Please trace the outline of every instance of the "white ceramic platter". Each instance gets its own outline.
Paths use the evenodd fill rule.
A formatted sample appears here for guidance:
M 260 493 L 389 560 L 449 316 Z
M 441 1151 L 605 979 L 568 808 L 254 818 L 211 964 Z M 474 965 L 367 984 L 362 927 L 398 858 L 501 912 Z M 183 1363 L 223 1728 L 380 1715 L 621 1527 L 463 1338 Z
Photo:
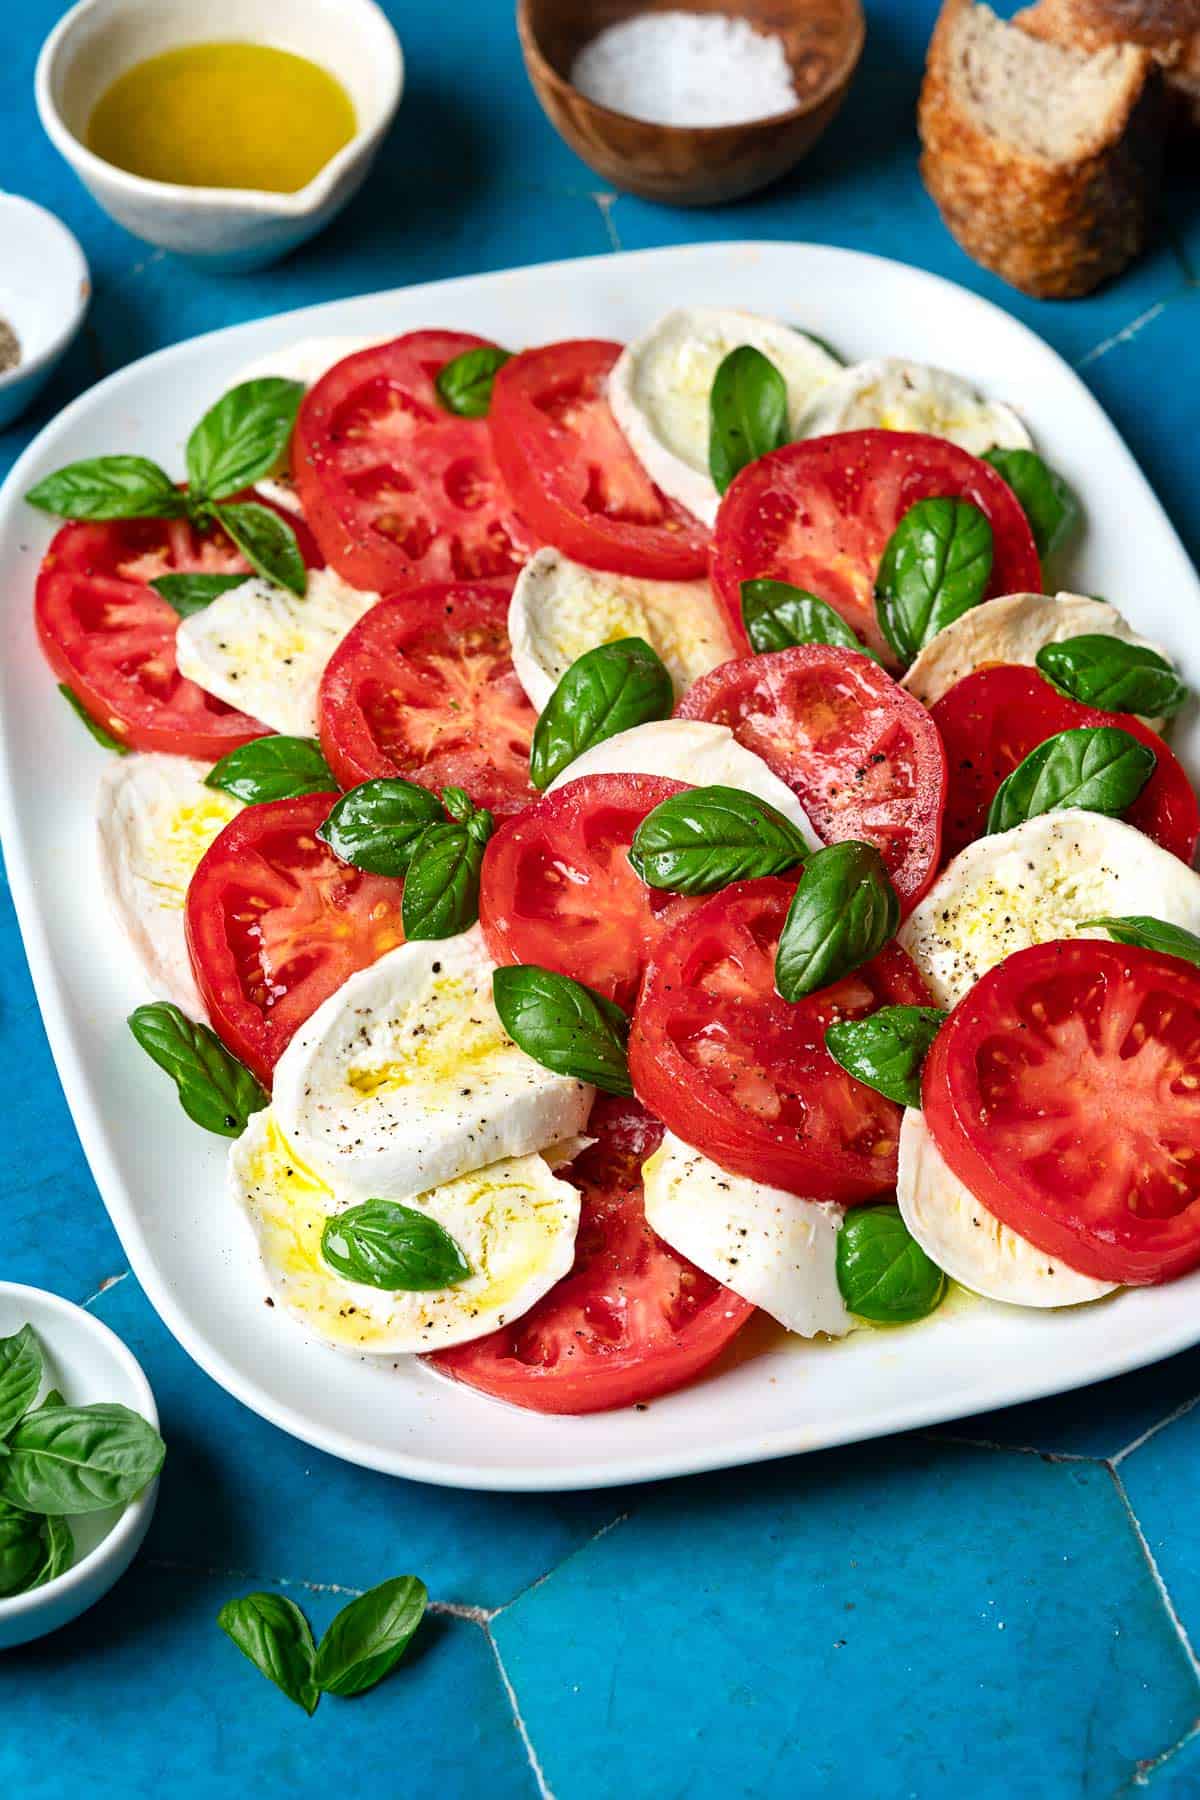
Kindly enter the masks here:
M 565 1420 L 516 1411 L 450 1383 L 414 1360 L 369 1365 L 314 1343 L 279 1308 L 269 1309 L 247 1229 L 223 1194 L 223 1144 L 192 1126 L 123 1023 L 145 993 L 103 908 L 93 861 L 92 800 L 102 758 L 59 696 L 36 643 L 30 597 L 50 528 L 20 498 L 36 479 L 75 457 L 137 449 L 179 474 L 188 429 L 246 363 L 301 337 L 341 334 L 380 336 L 431 326 L 472 330 L 512 347 L 578 336 L 630 339 L 671 305 L 714 302 L 768 312 L 830 338 L 850 359 L 889 353 L 956 369 L 1022 412 L 1043 452 L 1084 498 L 1087 535 L 1065 585 L 1113 599 L 1145 635 L 1167 646 L 1200 689 L 1200 584 L 1161 508 L 1117 433 L 1073 371 L 1027 329 L 992 305 L 929 274 L 862 254 L 810 245 L 726 244 L 619 255 L 475 277 L 331 304 L 230 329 L 164 350 L 100 383 L 43 431 L 0 493 L 0 587 L 7 613 L 0 677 L 0 826 L 26 948 L 58 1068 L 91 1169 L 137 1276 L 169 1328 L 212 1378 L 277 1426 L 336 1455 L 383 1471 L 449 1486 L 520 1490 L 601 1486 L 745 1463 L 894 1432 L 1052 1393 L 1149 1363 L 1200 1340 L 1200 1277 L 1061 1314 L 957 1303 L 917 1328 L 860 1332 L 832 1348 L 779 1340 L 644 1410 Z M 1193 705 L 1174 737 L 1194 779 L 1200 772 L 1200 725 Z

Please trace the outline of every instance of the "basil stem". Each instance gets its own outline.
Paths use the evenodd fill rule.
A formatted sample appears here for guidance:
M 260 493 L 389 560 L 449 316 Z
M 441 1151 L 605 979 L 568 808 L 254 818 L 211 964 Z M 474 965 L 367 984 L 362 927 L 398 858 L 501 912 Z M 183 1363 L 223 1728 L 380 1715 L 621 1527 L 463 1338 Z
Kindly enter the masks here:
M 189 489 L 193 504 L 224 499 L 272 473 L 285 454 L 305 388 L 303 382 L 264 376 L 241 383 L 225 393 L 205 414 L 189 436 L 185 452 Z
M 1055 810 L 1078 808 L 1116 816 L 1132 805 L 1154 772 L 1157 760 L 1153 750 L 1126 731 L 1113 727 L 1083 727 L 1060 732 L 1037 746 L 1001 784 L 993 798 L 987 819 L 986 834 L 1004 832 L 1030 819 Z
M 119 755 L 129 755 L 129 747 L 116 738 L 94 720 L 78 696 L 65 684 L 59 683 L 57 689 L 81 721 L 95 742 L 103 748 L 114 752 Z
M 876 847 L 849 839 L 826 847 L 809 857 L 785 921 L 776 956 L 776 987 L 783 998 L 793 1002 L 833 983 L 875 957 L 893 937 L 899 925 L 900 905 Z
M 81 1515 L 130 1502 L 158 1475 L 166 1451 L 158 1432 L 138 1414 L 119 1404 L 99 1404 L 80 1407 L 64 1406 L 28 1412 L 9 1437 L 0 1460 L 0 1498 L 21 1509 L 53 1516 Z
M 355 1598 L 335 1616 L 322 1638 L 316 1654 L 315 1679 L 321 1691 L 344 1697 L 356 1696 L 375 1686 L 402 1658 L 425 1612 L 429 1600 L 425 1584 L 413 1575 L 393 1577 Z
M 921 1072 L 926 1054 L 948 1014 L 933 1007 L 906 1005 L 886 1006 L 861 1020 L 843 1019 L 827 1027 L 824 1043 L 836 1062 L 858 1080 L 900 1105 L 918 1108 L 921 1103 Z
M 105 521 L 144 517 L 176 518 L 185 515 L 188 500 L 159 466 L 146 458 L 133 455 L 110 455 L 69 464 L 36 484 L 26 495 L 27 502 L 56 517 L 84 521 Z
M 566 670 L 536 723 L 531 746 L 530 779 L 542 791 L 583 751 L 627 729 L 669 717 L 674 704 L 674 690 L 668 670 L 648 643 L 637 637 L 610 642 L 585 653 Z
M 995 468 L 1015 494 L 1029 523 L 1040 559 L 1044 564 L 1072 536 L 1081 516 L 1079 504 L 1066 480 L 1052 470 L 1035 451 L 1019 448 L 1008 449 L 996 448 L 985 453 L 984 460 Z
M 850 1209 L 837 1238 L 836 1272 L 839 1289 L 850 1313 L 881 1324 L 909 1324 L 928 1316 L 941 1303 L 947 1287 L 944 1274 L 910 1235 L 896 1206 L 882 1205 Z
M 1200 967 L 1200 936 L 1174 924 L 1146 915 L 1129 915 L 1121 917 L 1099 917 L 1080 922 L 1080 928 L 1102 928 L 1118 943 L 1150 950 L 1163 955 L 1173 956 Z
M 805 644 L 815 643 L 850 649 L 879 662 L 877 653 L 865 646 L 832 606 L 811 593 L 784 582 L 765 578 L 757 578 L 741 583 L 741 604 L 743 621 L 753 649 L 758 653 L 767 653 Z
M 314 1675 L 316 1650 L 309 1622 L 296 1604 L 283 1596 L 268 1592 L 258 1592 L 228 1602 L 219 1613 L 216 1621 L 243 1654 L 289 1699 L 311 1716 L 317 1708 L 319 1694 Z
M 629 1096 L 633 1093 L 627 1058 L 628 1018 L 615 1003 L 567 976 L 531 964 L 497 968 L 493 975 L 493 997 L 502 1025 L 514 1042 L 532 1059 L 553 1072 L 588 1083 L 608 1093 Z
M 1153 717 L 1169 717 L 1180 711 L 1189 691 L 1166 659 L 1151 649 L 1102 634 L 1086 634 L 1041 646 L 1036 655 L 1036 667 L 1056 688 L 1081 703 L 1112 712 L 1128 712 Z
M 257 804 L 321 793 L 337 792 L 338 785 L 315 738 L 269 735 L 239 746 L 218 761 L 205 778 L 205 785 L 230 794 L 247 804 Z
M 207 607 L 218 596 L 245 583 L 248 578 L 245 574 L 219 574 L 175 573 L 152 578 L 149 585 L 168 602 L 180 617 L 187 618 Z
M 34 1329 L 27 1324 L 14 1334 L 0 1339 L 0 1442 L 6 1439 L 25 1413 L 32 1407 L 43 1377 L 43 1357 Z
M 413 846 L 401 901 L 402 923 L 406 940 L 449 938 L 470 928 L 478 918 L 479 883 L 484 851 L 494 829 L 491 813 L 482 809 L 474 811 L 466 822 L 446 821 L 429 823 Z
M 495 377 L 501 367 L 511 359 L 511 353 L 493 345 L 484 345 L 466 351 L 443 366 L 435 377 L 435 388 L 441 402 L 448 411 L 468 418 L 483 418 L 489 413 Z
M 710 395 L 709 469 L 718 493 L 723 496 L 739 472 L 748 464 L 788 443 L 790 436 L 787 387 L 783 375 L 763 353 L 748 344 L 732 349 L 717 369 Z
M 275 512 L 258 502 L 225 502 L 209 506 L 207 510 L 235 543 L 257 574 L 302 598 L 306 592 L 307 572 L 293 528 Z
M 993 565 L 993 536 L 989 521 L 979 509 L 962 499 L 932 498 L 918 502 L 904 514 L 886 546 L 875 583 L 880 627 L 900 662 L 907 666 L 936 633 L 980 602 L 986 593 Z
M 155 1002 L 138 1007 L 127 1020 L 136 1040 L 156 1064 L 174 1080 L 183 1109 L 191 1119 L 205 1129 L 227 1137 L 239 1137 L 253 1113 L 267 1106 L 270 1098 L 250 1071 L 227 1049 L 207 1026 L 190 1021 L 177 1006 L 167 1002 Z
M 449 1288 L 469 1277 L 472 1271 L 459 1246 L 434 1217 L 416 1208 L 385 1199 L 371 1199 L 331 1217 L 323 1228 L 321 1248 L 325 1263 L 348 1280 L 391 1292 L 431 1291 Z
M 809 850 L 803 835 L 786 817 L 765 801 L 743 790 L 716 786 L 686 790 L 667 799 L 647 814 L 635 832 L 628 857 L 639 876 L 652 887 L 691 895 L 708 894 L 739 880 L 782 873 L 804 860 Z
M 343 861 L 370 872 L 398 878 L 406 873 L 418 841 L 428 825 L 443 818 L 443 808 L 436 795 L 427 788 L 401 778 L 378 778 L 362 783 L 342 795 L 316 833 Z

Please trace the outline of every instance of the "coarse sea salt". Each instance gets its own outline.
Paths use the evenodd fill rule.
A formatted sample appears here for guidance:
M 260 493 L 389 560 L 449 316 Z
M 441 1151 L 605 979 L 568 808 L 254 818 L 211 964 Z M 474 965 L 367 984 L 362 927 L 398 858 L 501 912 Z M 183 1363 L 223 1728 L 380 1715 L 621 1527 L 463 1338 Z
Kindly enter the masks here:
M 606 28 L 581 49 L 571 67 L 570 80 L 577 89 L 593 101 L 640 120 L 668 125 L 701 127 L 743 123 L 789 111 L 798 100 L 781 38 L 755 30 L 745 19 L 723 15 L 668 11 L 640 14 Z

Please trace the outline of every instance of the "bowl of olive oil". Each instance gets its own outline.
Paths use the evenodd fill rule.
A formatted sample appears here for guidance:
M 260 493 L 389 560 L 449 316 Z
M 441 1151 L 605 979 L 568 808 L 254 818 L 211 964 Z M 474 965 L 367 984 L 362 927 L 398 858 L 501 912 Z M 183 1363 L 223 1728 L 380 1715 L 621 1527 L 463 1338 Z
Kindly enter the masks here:
M 393 29 L 373 0 L 205 0 L 80 0 L 45 41 L 35 84 L 39 113 L 48 135 L 104 210 L 141 239 L 223 270 L 254 269 L 277 259 L 328 224 L 360 187 L 398 107 L 403 87 L 403 55 Z

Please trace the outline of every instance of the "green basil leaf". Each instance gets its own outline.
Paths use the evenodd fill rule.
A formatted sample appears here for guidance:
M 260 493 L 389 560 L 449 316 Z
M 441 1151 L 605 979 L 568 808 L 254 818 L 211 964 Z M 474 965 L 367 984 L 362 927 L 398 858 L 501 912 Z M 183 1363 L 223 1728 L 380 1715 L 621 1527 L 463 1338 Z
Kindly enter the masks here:
M 16 1334 L 0 1339 L 0 1440 L 4 1440 L 34 1403 L 43 1375 L 43 1358 L 38 1340 L 31 1326 L 25 1325 Z
M 729 353 L 717 369 L 710 395 L 709 469 L 718 493 L 723 496 L 738 473 L 750 463 L 788 443 L 790 437 L 787 387 L 783 375 L 762 352 L 749 345 L 740 345 Z
M 215 764 L 204 779 L 207 786 L 227 792 L 248 805 L 337 791 L 338 783 L 325 760 L 318 739 L 283 735 L 270 735 L 249 742 L 228 753 Z
M 426 827 L 442 818 L 443 808 L 436 795 L 427 788 L 400 778 L 377 778 L 354 787 L 337 802 L 316 833 L 343 861 L 370 872 L 393 877 L 405 875 L 416 846 Z
M 511 359 L 511 353 L 493 345 L 484 345 L 466 351 L 443 366 L 435 377 L 435 387 L 440 401 L 449 412 L 469 418 L 483 418 L 489 413 L 495 376 L 503 365 Z
M 50 1516 L 43 1519 L 44 1558 L 32 1585 L 37 1588 L 55 1579 L 69 1568 L 74 1561 L 76 1548 L 73 1533 L 66 1519 L 58 1516 Z
M 143 457 L 123 454 L 88 459 L 68 465 L 40 481 L 26 495 L 27 502 L 54 516 L 75 520 L 100 521 L 145 517 L 180 517 L 187 511 L 186 497 L 159 466 Z
M 1121 917 L 1101 917 L 1080 921 L 1080 927 L 1104 928 L 1117 943 L 1143 948 L 1200 966 L 1200 937 L 1186 929 L 1148 915 L 1129 915 Z
M 178 1007 L 165 1001 L 142 1005 L 129 1016 L 128 1024 L 136 1040 L 158 1066 L 166 1071 L 176 1084 L 181 1105 L 189 1117 L 203 1128 L 223 1136 L 238 1137 L 252 1114 L 270 1104 L 268 1095 L 248 1069 L 223 1044 L 208 1027 L 189 1020 Z
M 323 1230 L 321 1246 L 324 1261 L 345 1279 L 391 1292 L 432 1291 L 451 1287 L 470 1276 L 472 1270 L 453 1237 L 427 1212 L 389 1200 L 371 1199 L 329 1218 Z
M 192 432 L 185 449 L 188 479 L 193 502 L 219 500 L 250 486 L 276 469 L 288 447 L 299 406 L 306 390 L 302 382 L 275 377 L 262 377 L 241 383 L 225 393 L 204 416 Z
M 180 617 L 187 618 L 207 607 L 218 596 L 245 583 L 248 578 L 245 574 L 185 574 L 175 573 L 153 578 L 149 583 L 172 607 Z
M 1108 711 L 1134 713 L 1152 717 L 1168 717 L 1178 712 L 1187 699 L 1188 689 L 1165 658 L 1148 648 L 1102 634 L 1086 634 L 1040 647 L 1036 655 L 1036 667 L 1055 687 L 1077 701 Z
M 847 366 L 847 360 L 837 348 L 827 339 L 813 332 L 797 326 L 791 327 L 801 336 L 806 338 L 822 350 L 835 362 L 843 368 Z
M 1126 731 L 1113 727 L 1083 727 L 1060 732 L 1037 746 L 997 789 L 988 812 L 987 834 L 1002 832 L 1053 809 L 1080 808 L 1116 817 L 1134 802 L 1155 770 L 1156 753 Z
M 962 499 L 932 498 L 918 502 L 905 513 L 885 547 L 875 584 L 879 625 L 899 660 L 907 666 L 937 632 L 979 603 L 986 593 L 993 565 L 993 535 L 989 521 L 980 510 Z
M 933 1007 L 891 1004 L 861 1020 L 840 1019 L 826 1028 L 825 1044 L 835 1061 L 856 1079 L 899 1104 L 916 1108 L 921 1105 L 921 1072 L 924 1059 L 947 1014 Z
M 413 848 L 401 901 L 402 922 L 406 940 L 445 938 L 469 929 L 478 919 L 479 882 L 484 850 L 493 830 L 492 814 L 478 809 L 466 823 L 442 822 L 428 825 Z
M 741 601 L 743 621 L 753 649 L 760 654 L 812 643 L 848 648 L 879 662 L 877 653 L 865 646 L 832 606 L 813 594 L 784 582 L 765 578 L 758 578 L 741 583 Z
M 877 848 L 849 839 L 823 848 L 808 859 L 781 933 L 776 960 L 776 986 L 782 998 L 793 1002 L 840 979 L 876 956 L 894 935 L 899 926 L 899 903 Z
M 995 468 L 1015 494 L 1028 520 L 1039 556 L 1043 563 L 1062 547 L 1075 530 L 1081 516 L 1079 504 L 1068 483 L 1048 466 L 1035 451 L 1020 448 L 1008 449 L 995 448 L 987 452 L 984 459 Z
M 543 791 L 581 752 L 627 729 L 669 717 L 675 701 L 670 673 L 650 645 L 637 637 L 607 643 L 583 654 L 564 674 L 539 717 L 532 740 L 530 774 L 534 786 Z
M 633 1095 L 627 1061 L 628 1018 L 616 1004 L 569 977 L 530 964 L 497 968 L 493 975 L 493 997 L 500 1020 L 510 1037 L 532 1059 L 553 1072 L 588 1083 L 610 1094 Z
M 351 1601 L 333 1620 L 321 1640 L 316 1656 L 315 1677 L 320 1690 L 343 1697 L 353 1697 L 375 1686 L 402 1658 L 426 1610 L 428 1596 L 425 1584 L 413 1575 L 389 1579 Z
M 275 1593 L 258 1592 L 228 1602 L 218 1614 L 217 1622 L 244 1655 L 291 1700 L 312 1716 L 316 1709 L 320 1696 L 314 1676 L 316 1651 L 311 1629 L 304 1615 L 293 1601 Z
M 458 823 L 467 823 L 474 814 L 476 809 L 468 793 L 462 787 L 450 786 L 441 789 L 440 795 L 442 804 L 452 820 Z
M 688 789 L 659 804 L 642 820 L 633 837 L 628 859 L 642 880 L 654 888 L 692 895 L 711 893 L 738 880 L 781 873 L 804 861 L 809 849 L 800 831 L 773 806 L 747 791 L 720 786 Z
M 130 1502 L 159 1474 L 166 1450 L 159 1433 L 136 1413 L 121 1405 L 102 1404 L 80 1407 L 65 1406 L 29 1412 L 8 1439 L 6 1456 L 0 1457 L 0 1498 L 28 1511 L 59 1516 L 79 1515 Z
M 848 1210 L 837 1240 L 836 1271 L 838 1286 L 848 1310 L 859 1317 L 883 1324 L 911 1323 L 930 1315 L 942 1301 L 946 1288 L 945 1276 L 910 1235 L 896 1206 L 879 1205 Z
M 129 748 L 97 723 L 88 712 L 82 702 L 66 684 L 58 684 L 58 690 L 97 744 L 120 755 L 129 755 Z
M 50 1390 L 40 1404 L 38 1410 L 42 1410 L 65 1405 L 65 1398 L 61 1390 L 55 1388 Z
M 38 1584 L 38 1577 L 47 1559 L 47 1544 L 43 1517 L 18 1509 L 0 1498 L 0 1599 L 11 1597 L 27 1591 Z
M 259 575 L 301 597 L 306 594 L 307 572 L 293 528 L 271 509 L 257 502 L 227 502 L 210 508 L 213 515 Z

